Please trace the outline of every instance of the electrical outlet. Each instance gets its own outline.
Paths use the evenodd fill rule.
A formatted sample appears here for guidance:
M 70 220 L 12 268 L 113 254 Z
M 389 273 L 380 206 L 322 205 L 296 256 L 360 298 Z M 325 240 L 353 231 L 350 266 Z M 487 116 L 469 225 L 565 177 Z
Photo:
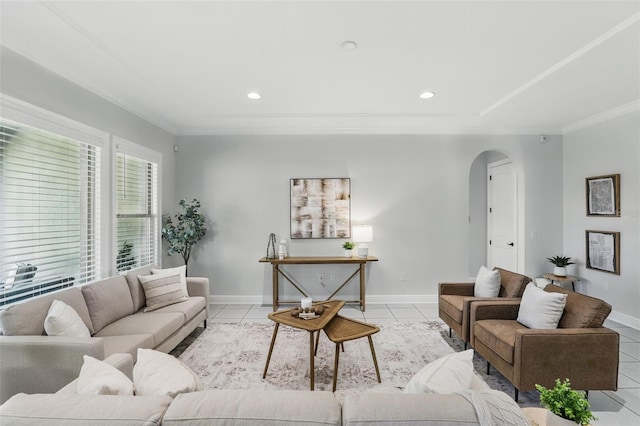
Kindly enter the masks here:
M 321 273 L 319 275 L 319 280 L 322 281 L 324 280 L 324 275 L 325 274 Z
M 336 279 L 336 274 L 331 274 L 331 281 L 335 281 Z
M 401 272 L 400 275 L 400 281 L 406 281 L 407 279 L 407 273 L 405 272 Z

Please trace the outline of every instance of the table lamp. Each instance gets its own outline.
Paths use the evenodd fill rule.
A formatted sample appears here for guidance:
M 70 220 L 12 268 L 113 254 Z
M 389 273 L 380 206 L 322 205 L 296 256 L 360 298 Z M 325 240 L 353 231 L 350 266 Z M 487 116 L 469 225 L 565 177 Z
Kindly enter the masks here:
M 373 241 L 373 233 L 371 225 L 357 225 L 353 226 L 352 233 L 352 238 L 354 242 L 358 244 L 357 252 L 359 258 L 367 258 L 368 254 L 368 243 Z

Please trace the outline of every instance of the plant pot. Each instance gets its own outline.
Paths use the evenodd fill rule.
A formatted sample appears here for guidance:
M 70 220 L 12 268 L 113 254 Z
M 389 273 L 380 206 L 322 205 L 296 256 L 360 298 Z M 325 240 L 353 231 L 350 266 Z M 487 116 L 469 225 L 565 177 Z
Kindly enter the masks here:
M 565 277 L 567 274 L 567 272 L 566 267 L 560 267 L 556 266 L 554 269 L 553 274 L 557 276 Z
M 345 257 L 350 258 L 352 257 L 352 250 L 344 250 L 345 256 Z
M 571 420 L 565 419 L 553 413 L 546 408 L 532 407 L 526 407 L 521 410 L 532 425 L 543 426 L 577 426 L 577 423 Z

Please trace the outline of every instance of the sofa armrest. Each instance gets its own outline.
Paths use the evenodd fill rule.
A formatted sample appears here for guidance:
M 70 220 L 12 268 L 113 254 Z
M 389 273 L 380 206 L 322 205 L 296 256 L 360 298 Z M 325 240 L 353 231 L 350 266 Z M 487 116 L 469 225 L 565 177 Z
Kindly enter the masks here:
M 207 319 L 209 316 L 209 306 L 210 286 L 209 279 L 205 277 L 186 277 L 187 285 L 187 291 L 190 296 L 200 296 L 205 298 L 206 305 Z
M 131 354 L 127 353 L 115 353 L 104 359 L 104 363 L 105 362 L 115 367 L 122 372 L 131 380 L 133 380 L 133 358 Z M 58 394 L 75 394 L 76 392 L 78 377 L 56 392 Z
M 548 387 L 553 386 L 556 378 L 562 380 L 569 378 L 574 389 L 583 390 L 617 390 L 619 355 L 619 333 L 605 327 L 599 328 L 571 328 L 546 330 L 536 329 L 526 329 L 516 330 L 514 353 L 514 382 L 521 390 L 533 390 L 536 383 Z
M 474 296 L 474 290 L 475 282 L 440 282 L 438 287 L 439 289 L 439 295 L 451 295 L 470 296 Z
M 497 298 L 490 301 L 475 301 L 471 304 L 470 315 L 470 320 L 473 327 L 473 322 L 488 319 L 496 319 L 513 320 L 517 319 L 521 299 L 517 298 L 500 298 L 500 300 L 496 300 Z
M 83 362 L 83 355 L 89 355 L 101 360 L 104 358 L 104 344 L 103 339 L 98 337 L 82 338 L 55 336 L 0 336 L 0 391 L 0 404 L 13 395 L 21 392 L 28 393 L 52 393 L 58 390 L 77 377 Z

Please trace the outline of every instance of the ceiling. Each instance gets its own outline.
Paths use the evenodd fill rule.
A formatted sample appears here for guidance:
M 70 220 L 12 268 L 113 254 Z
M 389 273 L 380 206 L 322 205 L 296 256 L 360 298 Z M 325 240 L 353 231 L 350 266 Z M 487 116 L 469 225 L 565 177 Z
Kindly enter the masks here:
M 1 44 L 174 134 L 315 133 L 484 133 L 559 134 L 640 106 L 640 1 L 242 1 L 0 1 Z M 357 49 L 343 50 L 341 42 L 356 41 Z M 437 94 L 426 101 L 418 96 L 426 90 Z M 259 101 L 246 98 L 252 90 L 261 94 Z

